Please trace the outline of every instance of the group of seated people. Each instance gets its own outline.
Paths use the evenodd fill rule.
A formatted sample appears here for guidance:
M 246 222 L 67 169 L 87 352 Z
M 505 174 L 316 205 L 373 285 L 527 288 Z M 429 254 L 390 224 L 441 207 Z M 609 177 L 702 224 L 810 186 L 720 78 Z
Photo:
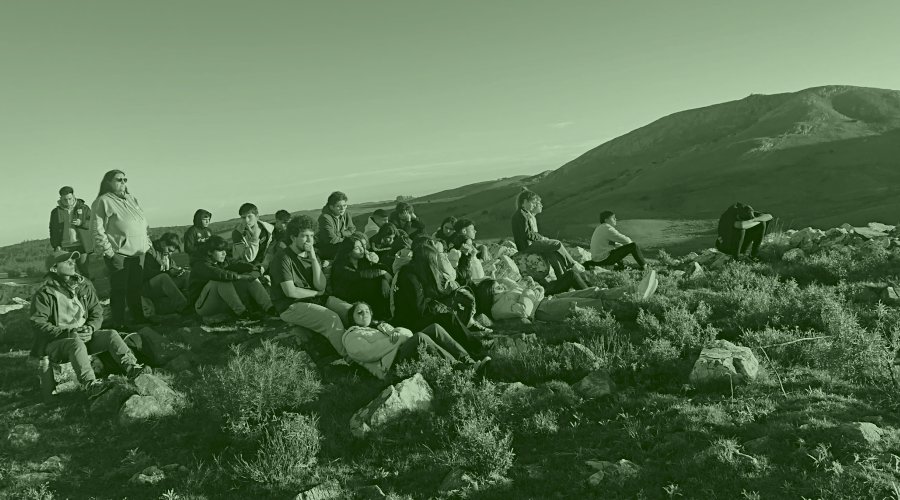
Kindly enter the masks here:
M 191 226 L 184 233 L 183 248 L 190 258 L 189 271 L 176 265 L 172 256 L 181 249 L 182 238 L 169 231 L 153 241 L 143 260 L 142 293 L 161 312 L 194 313 L 206 322 L 236 318 L 259 319 L 269 315 L 324 336 L 338 355 L 353 360 L 381 379 L 387 376 L 395 362 L 417 356 L 420 347 L 451 362 L 483 366 L 493 320 L 561 321 L 579 307 L 600 307 L 630 294 L 644 300 L 656 291 L 657 273 L 649 269 L 637 285 L 609 290 L 588 286 L 584 274 L 591 267 L 619 265 L 630 254 L 642 271 L 647 265 L 637 244 L 617 230 L 615 213 L 602 212 L 591 242 L 591 260 L 579 265 L 560 241 L 540 234 L 535 216 L 542 212 L 541 197 L 526 188 L 517 197 L 511 225 L 515 249 L 492 243 L 494 250 L 476 241 L 477 229 L 472 219 L 449 217 L 430 235 L 410 204 L 400 201 L 391 213 L 377 209 L 369 218 L 363 231 L 358 231 L 348 209 L 348 197 L 339 191 L 331 194 L 317 219 L 278 210 L 274 225 L 259 219 L 258 207 L 247 202 L 237 210 L 241 219 L 227 240 L 210 230 L 211 212 L 197 209 Z M 101 330 L 102 312 L 90 281 L 75 271 L 83 255 L 70 249 L 56 248 L 48 263 L 48 282 L 34 297 L 32 320 L 39 331 L 36 349 L 59 361 L 73 361 L 82 384 L 94 384 L 84 357 L 101 350 L 112 352 L 126 371 L 137 373 L 143 369 L 125 350 L 115 330 Z M 545 259 L 555 279 L 516 275 L 512 277 L 487 274 L 484 267 L 511 253 L 538 255 Z

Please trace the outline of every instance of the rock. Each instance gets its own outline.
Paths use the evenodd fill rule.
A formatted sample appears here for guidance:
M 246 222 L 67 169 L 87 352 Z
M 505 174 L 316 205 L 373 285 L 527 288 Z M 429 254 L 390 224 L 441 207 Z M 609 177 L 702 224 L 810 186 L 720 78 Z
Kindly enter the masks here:
M 681 278 L 685 276 L 686 274 L 686 272 L 682 270 L 676 270 L 672 272 L 671 275 L 672 276 L 676 278 Z
M 838 428 L 839 432 L 847 439 L 869 446 L 873 446 L 879 443 L 882 439 L 885 431 L 873 423 L 869 422 L 854 422 L 841 425 Z
M 603 482 L 608 481 L 616 483 L 620 483 L 639 474 L 641 470 L 641 467 L 626 459 L 622 459 L 617 462 L 603 461 L 586 461 L 586 464 L 597 471 L 588 478 L 588 483 L 593 486 L 600 486 Z
M 4 315 L 10 312 L 19 310 L 24 308 L 26 306 L 22 304 L 11 304 L 9 305 L 0 305 L 0 316 Z
M 65 462 L 58 456 L 55 455 L 48 458 L 43 462 L 38 467 L 40 471 L 45 472 L 49 472 L 60 471 L 65 468 Z
M 534 387 L 526 385 L 521 382 L 505 383 L 502 382 L 494 384 L 497 390 L 501 400 L 506 404 L 510 406 L 516 406 L 518 401 L 520 402 L 530 397 L 537 389 Z
M 600 359 L 588 348 L 580 343 L 566 342 L 559 347 L 565 352 L 565 357 L 573 360 L 573 366 L 590 366 L 590 370 L 596 370 L 600 368 Z
M 889 225 L 877 222 L 868 222 L 867 227 L 873 230 L 878 231 L 884 233 L 890 233 L 896 230 L 896 226 L 892 225 Z
M 852 230 L 858 235 L 866 239 L 887 239 L 889 235 L 887 231 L 881 231 L 874 229 L 870 227 L 856 227 Z
M 157 376 L 150 374 L 142 374 L 135 379 L 134 383 L 137 389 L 139 395 L 145 396 L 149 396 L 154 398 L 163 404 L 171 404 L 175 401 L 177 394 L 169 385 Z
M 611 394 L 614 389 L 614 385 L 607 370 L 595 370 L 583 378 L 572 386 L 573 390 L 585 399 L 593 399 L 602 397 Z
M 140 485 L 154 485 L 163 481 L 166 477 L 164 472 L 158 466 L 149 466 L 142 471 L 133 475 L 130 479 L 129 482 Z
M 825 235 L 824 231 L 810 227 L 806 227 L 791 235 L 790 240 L 790 245 L 793 247 L 809 248 Z
M 370 485 L 354 489 L 354 498 L 362 500 L 378 500 L 386 498 L 386 495 L 380 487 L 376 485 Z
M 585 249 L 578 246 L 568 248 L 570 254 L 575 261 L 581 264 L 587 261 L 591 260 L 591 253 Z
M 712 270 L 719 269 L 732 259 L 727 255 L 715 249 L 710 248 L 703 251 L 693 262 Z
M 767 436 L 763 436 L 758 438 L 748 441 L 743 444 L 743 448 L 748 452 L 757 454 L 764 453 L 770 450 L 773 444 L 773 440 Z
M 37 442 L 40 438 L 40 434 L 37 429 L 33 424 L 18 424 L 12 428 L 7 437 L 8 442 L 11 447 L 18 449 L 25 448 Z
M 713 384 L 743 383 L 754 380 L 758 373 L 758 360 L 749 348 L 737 345 L 725 340 L 716 340 L 708 347 L 703 349 L 690 374 L 690 382 L 695 385 Z
M 193 367 L 195 357 L 190 353 L 186 352 L 180 354 L 172 359 L 162 367 L 164 369 L 171 372 L 179 372 L 188 370 Z
M 345 498 L 344 491 L 338 483 L 334 482 L 326 482 L 318 485 L 297 495 L 294 500 L 324 500 L 341 499 Z
M 803 249 L 799 248 L 793 248 L 788 250 L 782 255 L 781 260 L 788 262 L 792 262 L 796 261 L 805 257 L 805 253 Z
M 459 468 L 454 468 L 445 476 L 438 488 L 439 492 L 448 492 L 460 490 L 471 487 L 477 486 L 477 481 L 469 475 Z
M 691 252 L 689 253 L 682 258 L 683 262 L 690 262 L 696 260 L 699 256 L 700 255 L 695 252 Z
M 350 420 L 351 433 L 358 438 L 363 438 L 389 423 L 406 414 L 430 411 L 433 399 L 433 391 L 419 372 L 415 375 L 387 388 L 371 402 L 353 415 Z
M 882 301 L 887 304 L 892 305 L 900 305 L 900 297 L 894 287 L 888 286 L 883 290 L 882 295 Z
M 695 262 L 690 263 L 686 276 L 689 279 L 694 279 L 703 276 L 705 272 L 701 264 L 695 261 Z
M 122 407 L 119 413 L 119 423 L 122 425 L 128 425 L 174 414 L 174 408 L 169 404 L 164 403 L 152 396 L 132 395 L 125 403 Z
M 136 387 L 119 378 L 111 378 L 104 382 L 112 386 L 94 400 L 90 406 L 90 411 L 96 413 L 110 413 L 117 412 L 121 407 L 124 402 L 137 393 Z

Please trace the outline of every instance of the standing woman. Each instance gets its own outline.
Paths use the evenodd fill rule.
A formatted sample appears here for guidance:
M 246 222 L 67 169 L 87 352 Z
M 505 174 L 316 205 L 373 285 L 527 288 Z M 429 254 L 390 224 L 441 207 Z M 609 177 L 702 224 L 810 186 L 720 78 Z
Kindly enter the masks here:
M 134 323 L 142 323 L 146 321 L 143 312 L 141 299 L 143 279 L 142 272 L 144 256 L 151 246 L 148 231 L 149 227 L 138 201 L 127 189 L 127 178 L 122 170 L 111 170 L 105 174 L 101 182 L 98 196 L 92 204 L 92 218 L 91 229 L 95 245 L 95 251 L 103 255 L 109 274 L 111 291 L 110 296 L 110 303 L 113 325 L 118 329 L 124 327 L 126 305 L 131 312 Z

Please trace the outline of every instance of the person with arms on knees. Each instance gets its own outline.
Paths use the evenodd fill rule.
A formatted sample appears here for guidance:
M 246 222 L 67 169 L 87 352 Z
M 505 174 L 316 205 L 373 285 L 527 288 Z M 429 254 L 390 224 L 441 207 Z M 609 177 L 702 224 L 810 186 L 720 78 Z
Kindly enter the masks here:
M 110 170 L 102 179 L 98 195 L 92 206 L 92 220 L 91 227 L 96 251 L 104 257 L 110 276 L 110 306 L 113 326 L 118 329 L 124 329 L 126 324 L 126 305 L 135 324 L 145 323 L 141 299 L 143 286 L 143 264 L 144 256 L 150 247 L 149 226 L 138 200 L 127 190 L 127 178 L 122 170 Z
M 103 318 L 103 310 L 93 285 L 90 281 L 77 273 L 75 261 L 80 257 L 78 252 L 55 251 L 46 261 L 48 271 L 44 282 L 32 298 L 30 312 L 30 321 L 35 330 L 35 337 L 31 355 L 40 358 L 47 356 L 52 363 L 70 362 L 75 372 L 78 382 L 94 396 L 103 389 L 102 383 L 97 379 L 92 367 L 90 355 L 107 351 L 130 377 L 135 377 L 143 373 L 151 373 L 151 369 L 138 363 L 134 355 L 116 331 L 101 329 Z
M 319 256 L 328 260 L 333 260 L 341 242 L 357 231 L 348 208 L 348 198 L 346 194 L 337 191 L 330 194 L 318 218 L 318 230 L 316 236 L 316 245 Z
M 274 242 L 274 225 L 259 219 L 258 208 L 253 203 L 245 203 L 238 209 L 241 220 L 232 232 L 232 257 L 238 262 L 246 262 L 259 267 L 259 271 L 263 273 L 268 268 L 269 262 L 273 256 L 277 246 Z
M 186 270 L 176 265 L 172 256 L 179 251 L 180 243 L 178 235 L 169 231 L 153 242 L 145 257 L 143 272 L 144 282 L 144 296 L 151 300 L 158 314 L 179 313 L 189 311 L 187 299 L 181 290 L 179 283 L 185 284 Z
M 300 215 L 291 220 L 287 228 L 290 245 L 276 254 L 271 269 L 273 303 L 283 321 L 307 328 L 325 337 L 341 357 L 346 355 L 342 340 L 345 329 L 342 318 L 346 318 L 351 304 L 337 298 L 326 294 L 326 279 L 314 246 L 316 230 L 315 222 L 310 216 Z
M 453 216 L 449 216 L 444 219 L 439 227 L 432 236 L 443 244 L 445 251 L 449 251 L 452 247 L 452 239 L 456 232 L 455 225 L 457 222 L 457 218 Z
M 611 211 L 602 211 L 600 215 L 600 224 L 592 235 L 590 248 L 591 252 L 591 260 L 584 263 L 584 267 L 589 268 L 599 266 L 616 265 L 629 255 L 633 257 L 639 269 L 643 270 L 646 264 L 641 251 L 637 244 L 616 229 L 617 219 L 615 213 Z
M 579 273 L 584 271 L 584 267 L 573 259 L 563 244 L 559 240 L 548 238 L 540 234 L 535 216 L 543 211 L 541 196 L 525 188 L 516 197 L 516 209 L 511 220 L 512 230 L 515 244 L 519 253 L 537 254 L 546 258 L 548 265 L 553 269 L 558 281 L 563 280 L 565 274 L 571 271 Z M 565 281 L 572 282 L 569 278 Z
M 405 360 L 418 358 L 420 345 L 431 355 L 443 358 L 453 364 L 463 363 L 472 365 L 477 372 L 491 357 L 486 357 L 476 363 L 470 354 L 439 325 L 433 324 L 415 334 L 403 327 L 394 327 L 387 323 L 374 321 L 371 307 L 364 302 L 356 302 L 349 311 L 350 326 L 344 333 L 342 341 L 348 357 L 363 367 L 379 379 L 384 380 L 393 366 Z
M 83 276 L 88 277 L 88 254 L 93 251 L 94 244 L 90 229 L 91 220 L 91 212 L 84 200 L 75 197 L 73 187 L 65 186 L 59 190 L 59 199 L 56 206 L 52 210 L 50 215 L 49 230 L 50 241 L 52 249 L 56 251 L 78 252 L 80 257 L 77 263 L 79 273 Z
M 194 212 L 192 227 L 191 225 L 184 233 L 184 251 L 192 258 L 198 254 L 202 259 L 202 244 L 212 236 L 212 232 L 209 227 L 212 213 L 204 209 L 199 209 Z
M 398 252 L 403 249 L 411 247 L 411 242 L 405 234 L 390 223 L 386 223 L 380 227 L 378 232 L 370 239 L 370 248 L 378 257 L 378 266 L 386 270 L 391 271 Z
M 425 226 L 417 217 L 414 212 L 413 206 L 405 202 L 398 202 L 394 210 L 389 217 L 389 222 L 393 224 L 399 229 L 403 231 L 412 241 L 419 236 L 425 235 Z
M 368 242 L 364 234 L 357 232 L 344 239 L 336 255 L 331 274 L 332 291 L 335 296 L 347 302 L 366 301 L 372 306 L 377 319 L 385 320 L 390 317 L 389 305 L 392 276 L 389 272 L 379 266 L 379 257 L 373 252 L 367 250 Z
M 720 217 L 718 225 L 718 237 L 715 243 L 716 248 L 726 254 L 736 258 L 746 254 L 749 249 L 749 258 L 757 261 L 761 244 L 767 228 L 767 223 L 774 218 L 771 214 L 758 212 L 748 205 L 738 202 L 728 208 Z
M 246 262 L 231 262 L 227 257 L 229 245 L 221 236 L 214 235 L 204 243 L 203 258 L 192 261 L 189 283 L 189 299 L 194 306 L 195 312 L 206 322 L 218 322 L 225 315 L 231 315 L 240 319 L 256 319 L 264 313 L 275 314 L 271 299 L 260 281 L 261 272 L 258 267 Z M 248 311 L 248 305 L 257 307 L 257 311 Z
M 388 212 L 383 209 L 376 209 L 368 219 L 365 227 L 364 228 L 364 234 L 370 239 L 376 234 L 378 233 L 379 229 L 388 223 Z

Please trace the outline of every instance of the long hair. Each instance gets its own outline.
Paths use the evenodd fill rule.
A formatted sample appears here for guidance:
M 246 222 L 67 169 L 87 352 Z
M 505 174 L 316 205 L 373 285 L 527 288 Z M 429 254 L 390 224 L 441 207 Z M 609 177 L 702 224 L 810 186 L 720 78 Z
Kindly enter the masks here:
M 376 234 L 372 236 L 370 240 L 373 245 L 383 245 L 384 239 L 390 236 L 394 236 L 395 240 L 399 237 L 399 229 L 392 223 L 388 222 L 381 226 Z
M 493 287 L 496 282 L 494 279 L 489 278 L 483 280 L 473 287 L 473 290 L 476 301 L 476 311 L 484 314 L 489 317 L 491 317 L 491 312 L 494 302 L 495 296 Z
M 443 269 L 439 247 L 435 239 L 431 237 L 417 238 L 414 242 L 412 250 L 413 254 L 411 262 L 413 269 L 420 280 L 426 281 L 437 288 L 440 292 L 444 292 L 447 280 L 444 277 Z
M 466 253 L 462 252 L 463 245 L 470 239 L 459 233 L 455 233 L 450 239 L 451 248 L 457 249 L 460 253 L 460 257 L 457 263 L 456 269 L 457 273 L 457 281 L 462 285 L 471 285 L 472 275 L 470 267 L 472 259 L 475 257 L 474 253 Z
M 372 309 L 371 306 L 367 302 L 359 301 L 354 303 L 348 311 L 347 316 L 348 314 L 349 323 L 353 326 L 361 326 L 353 323 L 354 319 L 354 315 L 357 309 L 363 306 L 368 307 L 371 313 Z M 374 319 L 373 322 L 374 324 Z
M 516 200 L 516 205 L 517 209 L 522 209 L 524 204 L 532 200 L 540 197 L 538 194 L 532 191 L 527 188 L 523 188 L 521 192 L 517 195 Z
M 360 232 L 355 232 L 344 239 L 339 245 L 334 258 L 334 269 L 340 269 L 349 262 L 350 256 L 357 241 L 362 243 L 364 249 L 368 249 L 368 240 L 364 234 Z
M 120 174 L 124 175 L 124 172 L 120 170 L 115 169 L 109 171 L 105 173 L 99 187 L 98 198 L 106 193 L 113 192 L 112 185 L 113 180 L 116 175 Z M 127 184 L 126 186 L 125 192 L 128 193 Z

